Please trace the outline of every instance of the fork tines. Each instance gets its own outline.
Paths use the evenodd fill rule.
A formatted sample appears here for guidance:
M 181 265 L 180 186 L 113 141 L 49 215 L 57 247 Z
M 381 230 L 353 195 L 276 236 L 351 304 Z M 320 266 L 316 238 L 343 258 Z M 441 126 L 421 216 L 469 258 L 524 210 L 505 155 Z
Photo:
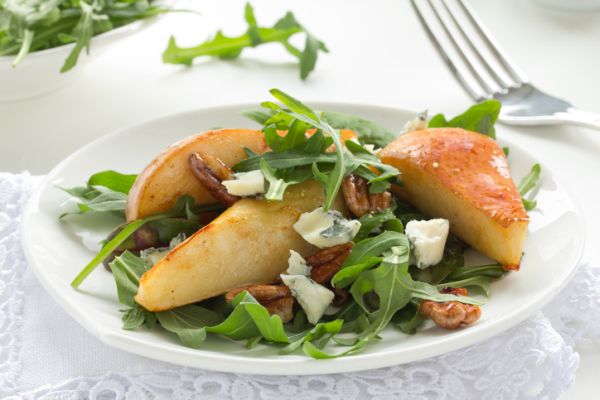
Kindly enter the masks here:
M 530 80 L 511 62 L 473 12 L 471 7 L 463 0 L 411 0 L 417 14 L 428 35 L 444 60 L 471 97 L 478 101 L 504 94 L 511 88 L 518 88 Z

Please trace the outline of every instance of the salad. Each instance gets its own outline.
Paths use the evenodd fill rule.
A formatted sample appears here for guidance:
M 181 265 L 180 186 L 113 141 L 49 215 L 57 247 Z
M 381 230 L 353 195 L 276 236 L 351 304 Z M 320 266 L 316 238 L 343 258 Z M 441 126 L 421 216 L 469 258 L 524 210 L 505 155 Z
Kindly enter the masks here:
M 263 102 L 261 110 L 248 110 L 245 115 L 261 124 L 263 129 L 218 129 L 184 139 L 159 154 L 139 175 L 128 175 L 109 170 L 92 175 L 85 186 L 63 189 L 77 200 L 77 209 L 70 214 L 111 213 L 124 219 L 106 239 L 100 251 L 74 279 L 71 286 L 77 289 L 100 263 L 114 276 L 124 329 L 162 329 L 177 335 L 183 345 L 202 349 L 207 335 L 220 335 L 243 343 L 249 348 L 261 343 L 277 347 L 281 354 L 299 353 L 320 359 L 353 354 L 383 337 L 385 328 L 415 334 L 422 325 L 434 323 L 445 329 L 465 328 L 480 319 L 484 298 L 490 295 L 490 282 L 519 267 L 529 221 L 527 210 L 535 207 L 534 200 L 522 198 L 535 186 L 541 172 L 537 164 L 517 187 L 508 172 L 507 151 L 494 142 L 494 125 L 501 106 L 496 100 L 486 101 L 449 120 L 440 113 L 429 120 L 425 112 L 408 122 L 399 136 L 374 123 L 355 116 L 315 110 L 277 89 L 270 90 L 276 102 Z M 471 246 L 497 262 L 478 266 L 465 266 L 464 253 Z
M 154 4 L 159 2 L 151 0 L 1 0 L 0 5 L 0 56 L 15 56 L 13 66 L 17 66 L 29 53 L 74 43 L 75 45 L 61 68 L 61 72 L 67 72 L 75 66 L 82 51 L 89 52 L 90 41 L 95 36 L 138 20 L 146 19 L 169 10 Z

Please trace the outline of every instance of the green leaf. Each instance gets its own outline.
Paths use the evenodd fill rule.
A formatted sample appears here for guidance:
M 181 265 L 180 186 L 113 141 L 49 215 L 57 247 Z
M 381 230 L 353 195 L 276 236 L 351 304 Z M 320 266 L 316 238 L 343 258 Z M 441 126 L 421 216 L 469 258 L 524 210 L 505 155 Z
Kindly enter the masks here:
M 144 324 L 145 320 L 145 315 L 144 310 L 140 307 L 132 307 L 125 311 L 122 317 L 123 329 L 130 330 L 135 329 Z
M 163 54 L 163 62 L 174 64 L 192 65 L 194 59 L 201 57 L 216 57 L 226 60 L 230 60 L 238 58 L 246 48 L 256 47 L 263 44 L 272 43 L 279 43 L 293 56 L 300 59 L 300 66 L 301 76 L 303 80 L 314 70 L 319 50 L 327 53 L 327 49 L 323 43 L 308 33 L 296 20 L 292 13 L 288 13 L 271 27 L 262 27 L 258 25 L 252 6 L 248 3 L 245 8 L 244 16 L 248 26 L 246 32 L 239 36 L 227 37 L 219 31 L 211 38 L 196 46 L 184 48 L 178 46 L 174 38 L 170 39 L 167 47 Z M 306 36 L 306 43 L 305 50 L 301 52 L 288 42 L 292 37 L 303 32 Z
M 524 207 L 526 211 L 530 211 L 536 208 L 537 206 L 537 201 L 535 200 L 530 200 L 523 198 L 522 197 L 522 201 L 524 205 Z
M 344 321 L 340 319 L 337 319 L 332 321 L 323 323 L 319 323 L 309 330 L 293 336 L 289 338 L 290 343 L 285 347 L 280 350 L 280 354 L 289 354 L 299 349 L 304 343 L 319 340 L 326 336 L 330 338 L 341 331 Z
M 135 175 L 127 175 L 111 170 L 107 170 L 92 175 L 88 180 L 87 187 L 60 188 L 80 201 L 78 203 L 78 212 L 69 212 L 62 215 L 61 217 L 72 214 L 77 214 L 91 212 L 108 212 L 124 217 L 127 195 L 137 176 Z
M 406 236 L 398 232 L 386 231 L 377 236 L 363 240 L 354 246 L 351 253 L 342 266 L 342 269 L 348 266 L 362 263 L 365 260 L 380 256 L 385 252 L 395 246 L 406 245 Z
M 474 287 L 482 290 L 485 295 L 489 298 L 491 287 L 490 289 L 491 278 L 483 275 L 473 276 L 469 278 L 464 279 L 455 281 L 442 283 L 437 285 L 437 288 L 441 289 L 448 288 L 464 288 Z
M 279 153 L 289 150 L 300 149 L 304 147 L 307 141 L 305 134 L 310 125 L 302 121 L 293 119 L 289 127 L 284 127 L 287 131 L 286 135 L 282 136 L 278 134 L 276 124 L 270 124 L 263 129 L 265 136 L 265 140 L 267 144 L 274 152 Z
M 210 310 L 196 305 L 188 305 L 171 310 L 156 313 L 157 318 L 162 327 L 166 330 L 176 334 L 184 345 L 196 349 L 200 348 L 206 337 L 206 327 L 218 323 L 221 319 L 217 314 Z
M 288 343 L 288 338 L 284 331 L 281 319 L 278 315 L 269 315 L 268 310 L 257 302 L 247 291 L 243 291 L 235 297 L 232 303 L 234 307 L 233 311 L 223 322 L 218 325 L 206 328 L 207 332 L 219 333 L 229 337 L 235 340 L 248 339 L 258 336 L 259 334 L 267 340 L 273 342 Z
M 426 318 L 419 312 L 419 307 L 413 304 L 409 304 L 400 310 L 392 317 L 392 321 L 403 333 L 411 335 L 416 333 L 417 328 L 424 322 Z
M 487 100 L 472 106 L 465 112 L 453 118 L 449 122 L 441 113 L 435 116 L 429 121 L 428 128 L 445 127 L 458 127 L 471 131 L 481 133 L 495 139 L 495 130 L 494 125 L 499 115 L 501 107 L 501 103 L 496 100 Z
M 138 175 L 132 174 L 124 174 L 111 170 L 107 170 L 92 175 L 87 182 L 88 187 L 102 186 L 112 191 L 128 194 Z
M 245 19 L 248 25 L 248 29 L 247 33 L 251 41 L 252 45 L 254 47 L 262 43 L 262 39 L 261 39 L 258 27 L 253 8 L 250 3 L 247 3 L 245 7 Z
M 312 172 L 307 169 L 292 169 L 280 170 L 278 171 L 270 167 L 268 163 L 265 159 L 260 159 L 260 170 L 269 183 L 269 187 L 265 197 L 268 200 L 282 200 L 284 193 L 288 186 L 304 182 L 312 176 Z
M 403 229 L 402 222 L 398 219 L 396 217 L 391 209 L 387 209 L 381 212 L 370 214 L 366 214 L 358 219 L 361 224 L 360 229 L 356 235 L 353 240 L 357 243 L 366 238 L 374 231 L 381 228 L 384 224 L 389 221 L 396 220 L 399 225 L 396 225 L 395 230 L 403 234 Z
M 72 288 L 78 288 L 79 286 L 96 267 L 100 263 L 106 259 L 110 255 L 124 242 L 140 228 L 149 222 L 186 215 L 186 210 L 193 208 L 194 200 L 191 196 L 181 196 L 178 200 L 174 208 L 166 212 L 152 215 L 139 220 L 136 220 L 129 223 L 116 235 L 107 243 L 103 247 L 96 255 L 80 272 L 71 283 Z
M 122 324 L 123 329 L 129 330 L 133 330 L 141 326 L 141 325 L 145 325 L 147 329 L 152 329 L 155 325 L 157 321 L 155 314 L 146 310 L 142 307 L 136 304 L 136 305 L 124 311 L 122 318 L 123 326 Z
M 501 277 L 506 272 L 501 265 L 497 264 L 488 264 L 490 265 L 474 266 L 465 266 L 457 269 L 450 274 L 446 279 L 450 281 L 455 281 L 467 279 L 480 276 L 495 278 Z
M 80 20 L 74 29 L 72 37 L 76 38 L 76 44 L 65 61 L 60 71 L 62 73 L 67 72 L 75 66 L 81 53 L 85 48 L 89 54 L 90 43 L 91 39 L 94 35 L 94 20 L 107 17 L 96 14 L 96 10 L 99 6 L 97 0 L 93 0 L 92 4 L 87 4 L 84 0 L 80 0 L 81 14 Z
M 260 160 L 265 159 L 272 168 L 279 169 L 284 169 L 305 166 L 309 166 L 315 163 L 319 164 L 324 163 L 334 164 L 336 162 L 336 158 L 335 154 L 311 154 L 301 151 L 287 151 L 283 153 L 267 152 L 262 155 L 248 158 L 240 162 L 233 167 L 233 170 L 237 172 L 246 172 L 258 169 L 260 169 Z
M 535 163 L 532 167 L 530 171 L 527 175 L 523 177 L 519 183 L 518 188 L 520 194 L 524 205 L 526 210 L 529 211 L 533 209 L 537 206 L 537 201 L 533 200 L 526 199 L 524 196 L 528 193 L 538 184 L 541 174 L 541 168 L 540 164 Z
M 307 32 L 306 37 L 305 46 L 300 58 L 300 76 L 302 80 L 305 80 L 308 76 L 314 69 L 316 65 L 319 50 L 321 50 L 320 41 L 313 36 Z
M 351 285 L 363 271 L 367 270 L 379 264 L 384 260 L 380 257 L 372 257 L 358 264 L 350 265 L 346 266 L 338 271 L 332 278 L 331 283 L 333 287 L 338 288 L 344 288 Z
M 147 266 L 142 259 L 127 251 L 117 257 L 109 264 L 116 284 L 119 302 L 134 308 L 137 304 L 134 299 L 134 298 L 138 291 L 139 281 L 140 278 L 146 270 Z
M 242 115 L 256 122 L 261 125 L 265 125 L 268 120 L 273 116 L 273 113 L 269 110 L 255 109 L 248 109 L 250 110 L 245 110 L 241 112 Z
M 354 131 L 358 136 L 360 143 L 373 144 L 379 147 L 383 147 L 395 139 L 396 135 L 390 131 L 376 123 L 354 115 L 330 111 L 321 111 L 320 116 L 321 120 L 327 123 L 335 129 L 346 129 Z M 255 109 L 242 111 L 242 115 L 262 125 L 268 125 L 267 122 L 278 112 L 272 109 L 268 108 L 264 110 L 260 109 Z M 322 147 L 318 147 L 318 152 L 321 152 Z M 314 139 L 315 134 L 309 140 Z
M 396 135 L 392 132 L 381 126 L 373 122 L 353 115 L 328 111 L 321 112 L 321 119 L 329 124 L 336 129 L 348 129 L 356 132 L 361 143 L 373 144 L 379 147 L 384 147 L 395 139 Z
M 540 164 L 535 163 L 532 167 L 530 171 L 527 175 L 522 178 L 518 186 L 519 193 L 523 196 L 525 195 L 535 187 L 538 182 L 540 178 L 541 172 L 541 168 Z
M 277 89 L 271 89 L 270 93 L 287 107 L 291 111 L 282 110 L 281 112 L 287 114 L 312 126 L 323 131 L 329 137 L 332 139 L 336 147 L 334 169 L 325 177 L 320 175 L 322 179 L 320 181 L 325 190 L 326 196 L 324 207 L 325 210 L 330 210 L 339 191 L 344 177 L 346 173 L 344 158 L 344 150 L 339 133 L 326 123 L 321 120 L 314 111 L 297 99 Z
M 416 275 L 416 280 L 424 281 L 429 283 L 436 284 L 441 282 L 452 273 L 464 266 L 464 258 L 465 244 L 461 241 L 453 234 L 449 234 L 446 243 L 442 260 L 437 264 L 429 268 L 423 269 L 418 269 Z
M 313 126 L 319 128 L 320 122 L 319 118 L 314 111 L 299 100 L 289 95 L 278 89 L 271 89 L 269 92 L 278 100 L 283 104 L 289 108 L 293 113 L 298 114 L 304 121 Z

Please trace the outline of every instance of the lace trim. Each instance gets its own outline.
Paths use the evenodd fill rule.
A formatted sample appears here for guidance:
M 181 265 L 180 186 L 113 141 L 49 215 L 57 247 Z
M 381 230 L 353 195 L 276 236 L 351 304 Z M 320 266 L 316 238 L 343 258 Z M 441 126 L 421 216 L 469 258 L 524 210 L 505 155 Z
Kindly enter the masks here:
M 552 322 L 553 326 L 565 339 L 571 345 L 575 344 L 600 343 L 600 265 L 585 264 L 581 266 L 568 287 L 559 294 L 544 311 Z
M 427 360 L 394 367 L 348 374 L 309 376 L 262 376 L 227 374 L 180 367 L 174 367 L 152 372 L 130 373 L 110 373 L 96 377 L 81 377 L 44 387 L 23 395 L 22 399 L 163 399 L 250 399 L 285 400 L 312 399 L 349 400 L 366 398 L 377 399 L 421 399 L 425 400 L 450 399 L 533 399 L 554 398 L 572 384 L 580 358 L 553 328 L 546 318 L 540 315 L 489 341 L 461 350 Z
M 28 173 L 17 175 L 0 173 L 0 332 L 0 397 L 17 392 L 16 382 L 21 370 L 19 355 L 21 347 L 21 334 L 23 301 L 22 278 L 27 267 L 20 244 L 19 225 L 21 214 L 33 184 L 33 180 Z

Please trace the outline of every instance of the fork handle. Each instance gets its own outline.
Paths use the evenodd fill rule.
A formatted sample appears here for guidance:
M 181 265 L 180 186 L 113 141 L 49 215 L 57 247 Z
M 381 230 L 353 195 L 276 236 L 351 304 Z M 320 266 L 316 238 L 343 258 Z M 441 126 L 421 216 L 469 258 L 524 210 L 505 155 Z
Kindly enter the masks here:
M 573 124 L 586 127 L 593 128 L 600 130 L 600 114 L 593 113 L 581 110 L 574 107 L 569 107 L 565 113 L 559 113 L 560 117 L 565 121 Z

